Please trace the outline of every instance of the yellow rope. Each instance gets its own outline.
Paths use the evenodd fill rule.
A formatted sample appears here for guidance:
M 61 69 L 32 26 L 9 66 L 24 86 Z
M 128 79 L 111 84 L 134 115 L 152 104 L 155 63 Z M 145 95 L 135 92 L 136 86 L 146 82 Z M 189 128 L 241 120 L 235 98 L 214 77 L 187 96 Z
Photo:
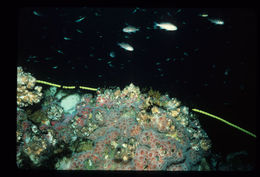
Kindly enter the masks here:
M 73 86 L 62 86 L 62 88 L 67 89 L 75 89 L 77 87 Z
M 214 115 L 198 109 L 191 109 L 194 111 L 208 116 L 214 118 L 227 124 L 253 137 L 256 138 L 256 135 L 240 127 L 225 120 L 219 117 Z M 56 84 L 40 80 L 36 80 L 37 83 L 39 83 L 52 86 L 59 87 L 59 88 L 61 87 L 65 89 L 74 89 L 77 87 L 75 86 L 63 86 Z M 81 89 L 95 91 L 99 90 L 98 89 L 89 87 L 81 86 L 78 87 Z
M 255 138 L 256 138 L 256 135 L 240 127 L 225 120 L 219 117 L 214 115 L 198 109 L 191 109 L 194 111 L 208 116 L 214 118 L 227 124 L 247 134 Z
M 70 89 L 74 89 L 77 87 L 75 86 L 63 86 L 56 84 L 40 80 L 36 80 L 37 83 L 39 83 L 47 85 L 54 86 L 59 88 Z M 89 90 L 93 91 L 97 91 L 99 89 L 82 86 L 79 86 L 80 89 Z
M 35 81 L 38 83 L 39 83 L 43 84 L 57 87 L 61 87 L 61 85 L 55 84 L 49 82 L 38 80 Z
M 80 90 L 81 89 L 89 90 L 96 91 L 98 90 L 95 88 L 86 87 L 82 86 L 79 86 Z

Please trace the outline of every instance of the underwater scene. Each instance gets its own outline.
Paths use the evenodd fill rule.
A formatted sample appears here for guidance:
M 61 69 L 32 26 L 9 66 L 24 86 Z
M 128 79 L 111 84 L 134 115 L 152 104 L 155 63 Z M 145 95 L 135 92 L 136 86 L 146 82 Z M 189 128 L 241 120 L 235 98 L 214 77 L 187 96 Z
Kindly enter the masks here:
M 256 119 L 257 63 L 257 32 L 256 13 L 255 9 L 219 8 L 177 8 L 155 7 L 100 7 L 96 6 L 62 7 L 19 7 L 18 19 L 17 97 L 16 138 L 16 164 L 19 169 L 81 170 L 174 171 L 254 171 L 256 163 Z

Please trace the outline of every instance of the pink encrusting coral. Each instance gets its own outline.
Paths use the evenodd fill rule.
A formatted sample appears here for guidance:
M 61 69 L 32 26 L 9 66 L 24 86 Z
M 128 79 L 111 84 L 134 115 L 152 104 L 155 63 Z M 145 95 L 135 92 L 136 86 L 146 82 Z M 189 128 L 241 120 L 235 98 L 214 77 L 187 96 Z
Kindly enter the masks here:
M 122 90 L 118 88 L 114 89 L 108 89 L 103 92 L 98 91 L 96 98 L 90 94 L 81 95 L 81 102 L 77 104 L 75 110 L 72 114 L 64 113 L 56 100 L 55 104 L 50 105 L 45 114 L 49 116 L 49 120 L 39 121 L 36 127 L 39 127 L 36 133 L 31 132 L 31 128 L 34 124 L 24 116 L 25 112 L 20 110 L 17 122 L 19 122 L 17 137 L 20 137 L 19 141 L 42 144 L 45 148 L 37 151 L 37 157 L 49 147 L 56 152 L 64 150 L 58 144 L 60 143 L 70 147 L 73 152 L 71 156 L 59 160 L 56 164 L 56 169 L 109 170 L 194 170 L 198 169 L 201 160 L 210 149 L 209 146 L 210 142 L 205 132 L 200 128 L 197 127 L 198 123 L 194 117 L 190 118 L 187 109 L 179 107 L 180 103 L 174 99 L 170 99 L 166 94 L 155 100 L 146 94 L 142 94 L 139 88 L 131 84 Z M 44 136 L 37 136 L 43 139 L 30 139 L 29 136 L 35 136 L 41 132 L 45 132 Z M 30 155 L 33 151 L 26 146 L 27 151 L 23 148 L 18 148 Z M 192 136 L 197 133 L 196 137 Z
M 101 160 L 97 154 L 93 154 L 93 153 L 89 151 L 84 151 L 86 152 L 79 153 L 72 155 L 70 165 L 68 169 L 75 169 L 79 170 L 82 169 L 80 170 L 84 169 L 83 170 L 87 168 L 88 166 L 92 166 L 92 164 L 95 165 L 93 164 L 97 165 Z
M 172 139 L 171 140 L 167 139 L 163 139 L 160 135 L 153 131 L 149 130 L 150 131 L 144 131 L 140 137 L 139 142 L 142 145 L 147 148 L 149 153 L 148 153 L 146 157 L 148 165 L 147 169 L 151 170 L 152 169 L 156 170 L 161 169 L 167 164 L 170 159 L 170 158 L 174 158 L 174 162 L 180 162 L 184 160 L 183 151 L 184 149 L 179 144 L 176 140 Z M 142 154 L 138 153 L 137 156 L 140 155 L 142 156 Z

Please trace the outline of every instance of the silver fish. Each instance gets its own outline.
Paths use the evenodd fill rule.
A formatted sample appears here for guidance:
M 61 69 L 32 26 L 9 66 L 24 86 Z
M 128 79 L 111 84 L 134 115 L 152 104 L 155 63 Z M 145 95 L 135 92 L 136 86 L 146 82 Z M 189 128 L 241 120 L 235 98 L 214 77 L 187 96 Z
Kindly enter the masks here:
M 198 16 L 206 18 L 207 16 L 208 18 L 208 14 L 206 13 L 202 13 L 198 15 Z
M 168 22 L 158 23 L 154 22 L 154 28 L 156 29 L 158 26 L 161 30 L 162 29 L 169 31 L 173 31 L 177 30 L 177 26 L 173 25 L 173 24 Z
M 78 23 L 85 19 L 87 17 L 82 17 L 80 18 L 74 21 L 77 23 Z
M 224 21 L 220 19 L 209 19 L 211 18 L 207 19 L 212 23 L 214 23 L 216 25 L 224 25 Z
M 42 14 L 38 13 L 40 12 L 34 11 L 33 10 L 33 14 L 37 16 L 42 16 Z
M 64 40 L 70 40 L 72 39 L 68 37 L 64 37 Z
M 139 29 L 133 26 L 128 26 L 122 29 L 124 30 L 121 31 L 128 33 L 134 33 L 138 31 L 139 31 Z
M 132 46 L 127 43 L 121 42 L 123 43 L 118 43 L 119 46 L 124 49 L 128 51 L 133 51 L 134 49 Z

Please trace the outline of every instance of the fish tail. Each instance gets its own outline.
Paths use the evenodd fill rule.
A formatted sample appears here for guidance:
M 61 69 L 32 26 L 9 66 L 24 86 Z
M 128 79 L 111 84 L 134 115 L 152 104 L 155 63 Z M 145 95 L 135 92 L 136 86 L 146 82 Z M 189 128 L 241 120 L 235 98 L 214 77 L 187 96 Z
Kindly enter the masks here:
M 154 24 L 153 28 L 156 29 L 158 28 L 158 23 L 154 22 Z

